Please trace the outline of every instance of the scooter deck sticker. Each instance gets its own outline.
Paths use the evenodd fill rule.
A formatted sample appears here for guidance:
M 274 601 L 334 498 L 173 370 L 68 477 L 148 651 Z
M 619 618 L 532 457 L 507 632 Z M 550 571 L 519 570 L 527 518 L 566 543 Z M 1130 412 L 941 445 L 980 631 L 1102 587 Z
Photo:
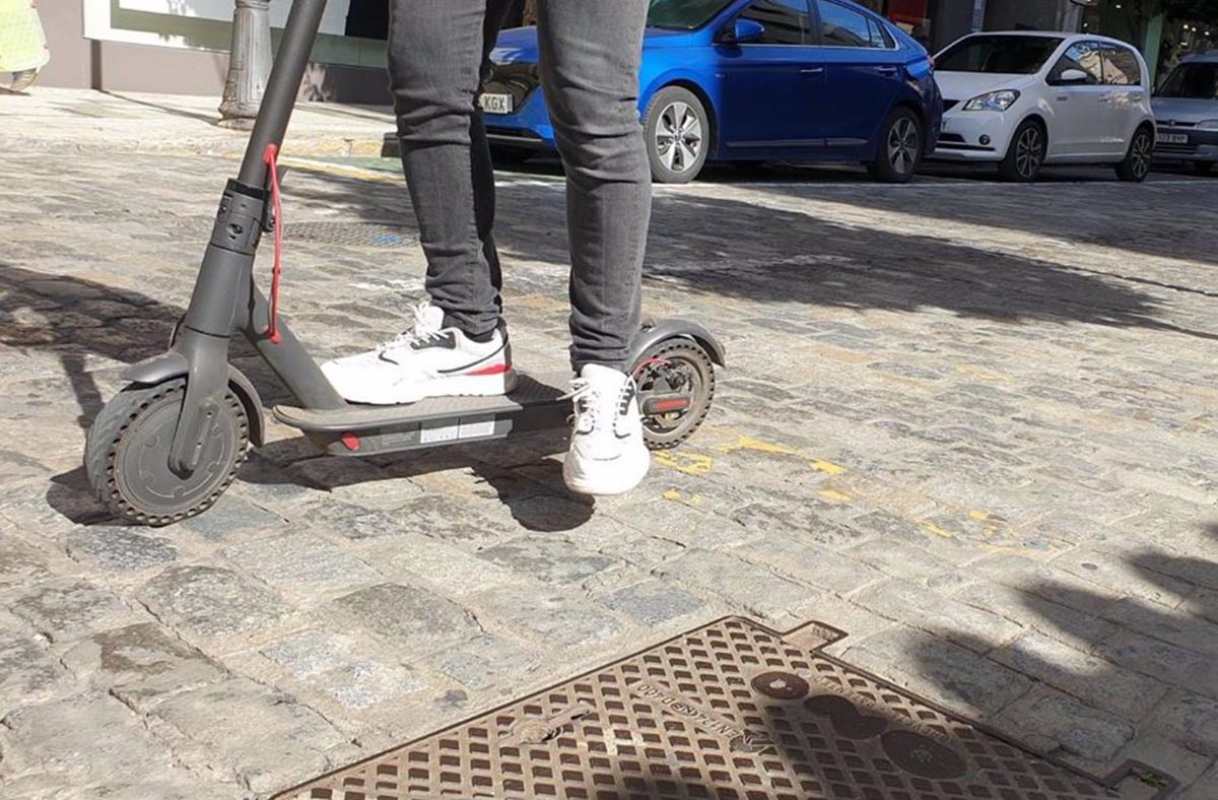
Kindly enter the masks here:
M 1043 757 L 818 650 L 846 634 L 815 622 L 783 635 L 747 619 L 731 617 L 713 623 L 573 679 L 317 779 L 278 796 L 284 800 L 426 800 L 437 798 L 496 798 L 500 800 L 695 800 L 1089 800 L 1120 797 L 1118 782 L 1133 775 L 1143 780 L 1139 796 L 1167 797 L 1176 785 L 1169 779 L 1131 761 L 1105 782 Z

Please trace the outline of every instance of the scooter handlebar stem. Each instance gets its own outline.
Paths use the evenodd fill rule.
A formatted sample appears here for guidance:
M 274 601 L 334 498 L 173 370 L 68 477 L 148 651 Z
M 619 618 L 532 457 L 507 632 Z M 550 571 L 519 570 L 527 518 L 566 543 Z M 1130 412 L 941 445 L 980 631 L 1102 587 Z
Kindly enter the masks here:
M 270 77 L 249 142 L 247 146 L 237 180 L 248 187 L 265 187 L 268 169 L 262 157 L 268 144 L 274 144 L 280 148 L 295 104 L 326 5 L 326 0 L 294 0 L 274 60 Z

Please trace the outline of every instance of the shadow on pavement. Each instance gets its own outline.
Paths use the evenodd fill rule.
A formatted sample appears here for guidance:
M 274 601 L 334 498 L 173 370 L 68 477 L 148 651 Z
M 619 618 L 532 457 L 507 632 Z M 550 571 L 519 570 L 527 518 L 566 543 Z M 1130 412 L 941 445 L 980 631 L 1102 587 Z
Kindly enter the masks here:
M 1179 333 L 1205 339 L 1218 339 L 1218 333 L 1188 329 L 1160 319 L 1165 310 L 1158 298 L 1117 277 L 1021 256 L 952 243 L 929 235 L 902 234 L 820 220 L 807 215 L 728 199 L 676 193 L 655 196 L 645 278 L 665 278 L 665 285 L 712 297 L 733 297 L 762 303 L 793 302 L 816 306 L 913 312 L 923 308 L 940 308 L 962 317 L 1017 324 L 1025 321 L 1074 322 Z M 508 183 L 499 187 L 496 239 L 505 258 L 505 282 L 512 288 L 511 260 L 541 261 L 565 269 L 569 261 L 565 233 L 565 212 L 560 204 L 537 204 L 536 192 L 561 192 L 563 187 Z M 311 173 L 323 186 L 313 183 L 293 188 L 294 199 L 316 207 L 338 204 L 371 222 L 392 219 L 413 230 L 413 218 L 403 191 L 397 186 L 324 173 Z M 749 231 L 748 237 L 733 235 L 733 231 Z
M 911 185 L 895 186 L 874 183 L 862 168 L 849 164 L 746 163 L 709 165 L 690 191 L 697 194 L 698 186 L 737 186 L 778 196 L 844 202 L 881 213 L 913 214 L 924 218 L 928 229 L 945 224 L 967 224 L 1012 230 L 1095 246 L 1107 246 L 1160 257 L 1218 263 L 1209 232 L 1218 226 L 1218 215 L 1212 201 L 1218 180 L 1202 178 L 1172 165 L 1160 165 L 1146 185 L 1120 183 L 1110 168 L 1063 166 L 1047 169 L 1038 184 L 1030 187 L 997 182 L 991 169 L 945 162 L 926 165 Z M 561 164 L 556 158 L 541 157 L 522 163 L 504 164 L 506 181 L 523 176 L 554 178 L 563 176 Z M 1169 210 L 1159 210 L 1157 180 L 1189 185 L 1171 187 L 1197 196 L 1185 218 Z M 980 189 L 988 192 L 985 203 L 969 202 L 969 196 Z M 845 185 L 866 197 L 848 196 L 835 190 Z M 1133 236 L 1127 221 L 1136 216 L 1140 227 Z
M 1159 737 L 1208 759 L 1218 745 L 1212 714 L 1218 707 L 1218 674 L 1214 667 L 1218 646 L 1218 563 L 1159 550 L 1146 549 L 1114 557 L 1105 566 L 1082 561 L 1080 573 L 1008 584 L 1022 598 L 1017 602 L 1031 615 L 1019 639 L 1004 644 L 959 631 L 936 631 L 907 652 L 913 672 L 931 682 L 948 704 L 983 705 L 989 697 L 984 684 L 945 670 L 945 664 L 967 660 L 995 662 L 1033 680 L 998 712 L 997 724 L 1015 735 L 1056 743 L 1054 754 L 1095 765 L 1111 765 L 1124 757 L 1153 758 L 1154 746 L 1145 743 Z M 1116 568 L 1139 596 L 1123 596 L 1085 580 L 1086 573 Z M 1163 603 L 1146 598 L 1161 593 Z M 991 662 L 989 672 L 1002 670 Z
M 162 353 L 183 310 L 137 292 L 118 290 L 81 278 L 33 271 L 0 262 L 0 344 L 20 350 L 35 350 L 56 355 L 80 410 L 77 423 L 86 430 L 106 400 L 88 363 L 96 358 L 127 364 Z M 470 467 L 491 488 L 523 527 L 537 531 L 562 531 L 579 527 L 591 517 L 593 508 L 568 498 L 558 467 L 531 465 L 527 488 L 520 485 L 521 477 L 514 471 L 493 466 L 477 458 L 475 451 L 449 448 L 442 451 L 421 451 L 381 460 L 385 477 L 411 477 L 459 467 Z M 326 486 L 291 471 L 292 464 L 317 458 L 316 451 L 303 436 L 273 442 L 242 469 L 241 480 L 253 483 L 292 483 L 325 490 L 368 480 L 367 473 L 358 469 L 338 470 L 334 482 Z M 75 524 L 89 524 L 112 521 L 108 513 L 93 498 L 82 467 L 53 477 L 46 493 L 49 505 Z M 264 400 L 291 397 L 287 389 L 266 369 L 248 374 Z M 566 444 L 546 433 L 530 438 L 530 452 L 560 452 Z M 233 360 L 246 363 L 257 354 L 241 337 L 233 339 Z M 542 507 L 534 498 L 539 495 L 566 496 L 567 501 Z
M 1213 199 L 1218 183 L 1194 178 L 1185 185 L 1171 185 L 1170 192 L 1185 192 L 1195 198 L 1186 216 L 1178 214 L 1179 202 L 1160 208 L 1157 204 L 1165 189 L 1152 182 L 1142 185 L 1098 182 L 1072 186 L 1053 179 L 1032 187 L 955 181 L 957 192 L 943 184 L 918 183 L 894 190 L 876 189 L 860 202 L 818 190 L 822 187 L 804 182 L 769 183 L 755 190 L 779 196 L 851 202 L 879 213 L 912 214 L 924 218 L 928 229 L 943 224 L 965 224 L 1011 230 L 1092 246 L 1111 247 L 1137 254 L 1218 264 L 1218 259 L 1209 234 L 1218 224 L 1218 216 Z M 969 202 L 969 196 L 984 187 L 986 202 Z M 1061 176 L 1076 185 L 1078 175 Z M 1179 176 L 1165 176 L 1161 179 L 1179 182 Z M 1131 231 L 1130 220 L 1137 220 Z
M 123 102 L 151 109 L 159 112 L 203 122 L 213 126 L 217 126 L 221 118 L 219 113 L 209 114 L 194 112 L 164 104 L 134 98 L 125 94 L 99 89 L 99 93 Z

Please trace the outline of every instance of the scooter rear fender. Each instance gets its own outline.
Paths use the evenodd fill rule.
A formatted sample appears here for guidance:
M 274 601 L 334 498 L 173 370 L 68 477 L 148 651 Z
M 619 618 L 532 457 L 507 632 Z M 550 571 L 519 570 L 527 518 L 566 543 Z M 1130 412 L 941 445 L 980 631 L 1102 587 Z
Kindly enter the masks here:
M 675 338 L 691 339 L 704 349 L 714 364 L 721 367 L 726 366 L 726 355 L 724 346 L 702 325 L 690 320 L 675 318 L 673 319 L 647 320 L 633 339 L 631 345 L 630 363 L 636 363 L 648 349 L 663 341 Z

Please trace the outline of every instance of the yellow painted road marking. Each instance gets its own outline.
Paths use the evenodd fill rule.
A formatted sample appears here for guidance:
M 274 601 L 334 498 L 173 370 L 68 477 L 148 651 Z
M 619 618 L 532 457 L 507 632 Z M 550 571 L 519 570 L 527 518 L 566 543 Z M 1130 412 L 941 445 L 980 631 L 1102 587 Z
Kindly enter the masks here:
M 825 460 L 813 457 L 809 458 L 795 449 L 788 446 L 759 439 L 746 435 L 739 435 L 734 443 L 720 445 L 719 451 L 726 454 L 743 450 L 775 455 L 789 455 L 805 459 L 810 467 L 819 472 L 830 475 L 839 475 L 847 471 L 844 467 Z
M 661 466 L 670 469 L 692 476 L 702 476 L 711 472 L 714 462 L 712 457 L 708 455 L 682 451 L 660 451 L 653 454 L 654 461 Z
M 845 468 L 834 463 L 818 459 L 813 459 L 808 462 L 814 470 L 830 475 L 839 475 L 847 471 Z
M 1011 379 L 1005 375 L 969 365 L 957 365 L 955 369 L 959 373 L 989 382 L 1006 383 L 1010 383 Z
M 695 507 L 700 506 L 703 502 L 704 498 L 700 495 L 696 494 L 691 494 L 687 495 L 676 489 L 670 489 L 662 492 L 662 496 L 666 501 L 676 502 Z
M 920 523 L 926 530 L 935 535 L 947 539 L 953 539 L 955 538 L 953 534 L 930 522 L 924 521 Z
M 818 495 L 823 499 L 832 503 L 847 503 L 851 501 L 851 496 L 844 492 L 834 489 L 825 489 L 818 492 Z
M 402 182 L 404 177 L 399 173 L 392 173 L 348 165 L 297 157 L 282 156 L 278 160 L 278 164 L 316 172 L 333 174 L 379 182 L 397 184 Z

